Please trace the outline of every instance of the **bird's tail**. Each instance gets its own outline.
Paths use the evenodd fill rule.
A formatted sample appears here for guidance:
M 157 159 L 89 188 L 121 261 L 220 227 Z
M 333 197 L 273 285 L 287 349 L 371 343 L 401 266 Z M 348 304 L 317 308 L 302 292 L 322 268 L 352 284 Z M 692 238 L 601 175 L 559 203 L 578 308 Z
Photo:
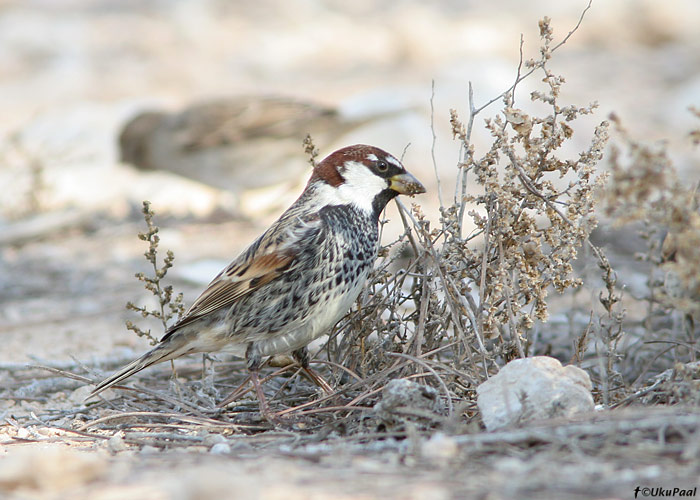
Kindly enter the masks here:
M 179 357 L 188 352 L 187 343 L 185 339 L 181 336 L 171 336 L 165 341 L 156 346 L 155 348 L 133 361 L 111 376 L 99 383 L 91 393 L 89 397 L 96 395 L 142 370 L 152 365 Z

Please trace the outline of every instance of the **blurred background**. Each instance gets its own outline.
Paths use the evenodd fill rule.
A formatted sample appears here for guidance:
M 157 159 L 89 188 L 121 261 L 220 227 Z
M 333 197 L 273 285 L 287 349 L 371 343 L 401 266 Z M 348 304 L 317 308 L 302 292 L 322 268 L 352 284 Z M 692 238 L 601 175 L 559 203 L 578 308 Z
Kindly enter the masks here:
M 455 108 L 465 120 L 468 115 L 468 82 L 472 82 L 477 106 L 506 90 L 515 79 L 522 33 L 524 59 L 538 56 L 538 19 L 550 16 L 557 41 L 576 25 L 587 1 L 450 0 L 423 2 L 417 0 L 341 1 L 107 0 L 0 0 L 0 334 L 3 340 L 0 361 L 24 361 L 29 353 L 61 360 L 73 355 L 97 356 L 119 346 L 140 350 L 142 341 L 123 328 L 124 302 L 140 292 L 132 274 L 143 266 L 143 245 L 136 238 L 141 200 L 150 199 L 162 225 L 163 248 L 173 248 L 178 258 L 173 274 L 189 305 L 203 285 L 278 215 L 303 189 L 308 165 L 300 141 L 311 131 L 322 156 L 350 143 L 371 143 L 404 158 L 405 166 L 427 184 L 430 192 L 418 200 L 437 221 L 436 169 L 448 202 L 459 154 L 449 127 L 449 108 Z M 634 138 L 668 142 L 678 166 L 690 175 L 699 161 L 686 135 L 694 124 L 687 107 L 700 103 L 700 3 L 696 0 L 595 0 L 579 30 L 555 55 L 551 68 L 566 78 L 562 101 L 581 106 L 597 100 L 599 112 L 577 121 L 571 155 L 585 148 L 595 125 L 615 111 Z M 491 143 L 480 125 L 499 108 L 492 107 L 479 116 L 474 134 L 477 152 Z M 539 84 L 538 76 L 522 84 L 517 104 L 527 109 L 529 92 Z M 433 168 L 431 114 L 435 136 Z

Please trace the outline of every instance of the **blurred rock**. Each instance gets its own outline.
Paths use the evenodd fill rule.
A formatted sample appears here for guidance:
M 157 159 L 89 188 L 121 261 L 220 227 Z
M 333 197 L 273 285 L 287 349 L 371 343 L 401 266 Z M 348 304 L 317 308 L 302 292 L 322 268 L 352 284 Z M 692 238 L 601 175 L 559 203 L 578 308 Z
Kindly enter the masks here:
M 16 490 L 27 491 L 59 491 L 98 479 L 106 470 L 107 462 L 94 453 L 87 453 L 68 449 L 62 446 L 36 446 L 23 449 L 4 457 L 0 469 L 0 497 L 5 498 L 3 494 Z
M 304 172 L 309 168 L 303 153 L 302 142 L 309 132 L 318 146 L 327 144 L 347 132 L 373 119 L 371 115 L 346 118 L 334 108 L 286 97 L 256 96 L 237 96 L 211 100 L 192 105 L 180 112 L 170 114 L 159 111 L 143 112 L 129 121 L 124 127 L 119 137 L 121 160 L 144 170 L 165 170 L 237 193 L 246 190 L 305 178 Z
M 227 443 L 227 439 L 223 435 L 219 434 L 211 434 L 204 437 L 202 444 L 208 447 L 212 447 L 217 444 Z
M 499 373 L 477 387 L 477 403 L 484 423 L 489 431 L 528 421 L 558 417 L 570 417 L 576 414 L 593 410 L 594 405 L 591 393 L 592 385 L 588 374 L 579 368 L 571 365 L 563 367 L 559 361 L 550 357 L 539 356 L 513 360 L 501 369 Z
M 70 393 L 68 397 L 68 401 L 73 405 L 82 406 L 90 395 L 92 391 L 92 387 L 89 385 L 83 385 L 74 390 Z
M 439 462 L 445 462 L 455 457 L 459 450 L 458 445 L 455 439 L 442 433 L 438 432 L 430 437 L 430 438 L 421 445 L 421 454 L 426 458 Z
M 218 443 L 211 447 L 210 452 L 210 453 L 215 454 L 225 455 L 231 453 L 231 448 L 229 444 L 227 443 Z
M 374 406 L 375 413 L 384 421 L 390 423 L 396 423 L 401 421 L 410 416 L 402 413 L 400 410 L 404 408 L 412 410 L 427 411 L 433 413 L 438 413 L 441 409 L 438 391 L 432 387 L 416 383 L 406 379 L 396 379 L 389 382 L 382 391 L 382 400 Z
M 203 286 L 207 285 L 230 261 L 223 259 L 202 259 L 185 263 L 181 263 L 179 267 L 174 267 L 172 271 L 173 275 L 180 279 L 184 280 L 188 282 Z
M 121 433 L 114 434 L 108 441 L 107 445 L 110 452 L 115 453 L 121 452 L 127 450 L 128 446 L 124 440 Z

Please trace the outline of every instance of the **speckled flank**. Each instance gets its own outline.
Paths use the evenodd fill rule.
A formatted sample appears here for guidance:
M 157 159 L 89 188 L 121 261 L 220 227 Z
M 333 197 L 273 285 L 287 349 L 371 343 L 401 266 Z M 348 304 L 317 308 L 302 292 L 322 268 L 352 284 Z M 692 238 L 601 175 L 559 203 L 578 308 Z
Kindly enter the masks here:
M 226 338 L 219 337 L 217 342 L 236 343 L 256 342 L 259 355 L 287 353 L 302 347 L 325 333 L 345 314 L 357 297 L 376 258 L 378 235 L 377 224 L 370 215 L 352 207 L 332 206 L 320 210 L 321 224 L 310 229 L 301 237 L 306 243 L 292 266 L 277 279 L 235 302 L 230 308 L 219 310 L 183 328 L 182 334 L 188 329 L 205 331 L 221 324 L 227 324 Z

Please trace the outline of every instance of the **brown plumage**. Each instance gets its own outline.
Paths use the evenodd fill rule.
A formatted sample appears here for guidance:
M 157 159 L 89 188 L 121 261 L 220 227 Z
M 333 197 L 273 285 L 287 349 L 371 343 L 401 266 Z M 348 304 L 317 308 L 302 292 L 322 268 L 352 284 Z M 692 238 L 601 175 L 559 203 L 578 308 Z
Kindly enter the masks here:
M 157 110 L 142 112 L 127 122 L 119 135 L 120 160 L 144 170 L 164 170 L 236 193 L 269 185 L 296 181 L 308 166 L 298 154 L 301 143 L 308 133 L 319 143 L 333 143 L 348 132 L 388 113 L 357 118 L 344 117 L 337 109 L 311 101 L 279 96 L 249 96 L 244 95 L 219 98 L 192 104 L 180 111 L 169 113 Z

